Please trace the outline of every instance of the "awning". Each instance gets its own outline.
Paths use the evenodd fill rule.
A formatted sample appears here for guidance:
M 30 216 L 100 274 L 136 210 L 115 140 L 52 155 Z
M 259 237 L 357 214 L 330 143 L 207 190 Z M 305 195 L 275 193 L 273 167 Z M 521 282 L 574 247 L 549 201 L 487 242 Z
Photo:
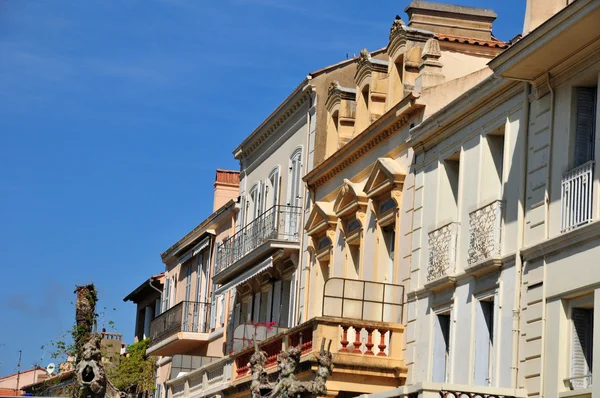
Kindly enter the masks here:
M 183 264 L 193 256 L 197 254 L 204 249 L 209 246 L 211 237 L 207 236 L 199 243 L 190 250 L 188 251 L 182 256 L 178 259 L 178 265 L 179 265 Z
M 218 288 L 214 290 L 214 295 L 218 295 L 223 293 L 231 289 L 261 273 L 273 266 L 273 257 L 269 257 L 257 265 L 246 271 L 227 283 L 224 284 Z

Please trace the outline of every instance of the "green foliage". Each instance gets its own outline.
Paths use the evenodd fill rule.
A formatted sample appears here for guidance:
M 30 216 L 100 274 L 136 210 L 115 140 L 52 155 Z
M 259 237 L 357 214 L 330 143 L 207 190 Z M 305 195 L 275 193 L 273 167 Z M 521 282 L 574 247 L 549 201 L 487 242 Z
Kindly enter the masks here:
M 119 390 L 128 393 L 150 392 L 154 390 L 155 358 L 146 355 L 146 350 L 149 344 L 149 338 L 128 346 L 126 357 L 121 357 L 119 363 L 110 369 L 107 369 L 109 381 Z

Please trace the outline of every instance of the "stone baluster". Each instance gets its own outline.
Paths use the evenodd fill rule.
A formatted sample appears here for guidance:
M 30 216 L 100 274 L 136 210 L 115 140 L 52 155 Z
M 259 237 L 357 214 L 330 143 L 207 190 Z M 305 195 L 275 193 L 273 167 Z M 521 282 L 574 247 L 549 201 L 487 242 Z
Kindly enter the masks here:
M 354 348 L 352 352 L 353 353 L 358 354 L 362 354 L 362 352 L 360 350 L 362 343 L 360 340 L 360 334 L 362 329 L 358 327 L 354 327 L 355 333 L 355 340 L 353 343 Z
M 385 352 L 386 347 L 385 340 L 385 334 L 389 331 L 385 330 L 379 329 L 380 335 L 380 344 L 378 345 L 379 351 L 377 355 L 378 356 L 387 356 Z
M 375 329 L 373 328 L 366 328 L 367 334 L 367 341 L 365 345 L 366 346 L 366 350 L 364 354 L 365 355 L 374 355 L 374 353 L 372 350 L 373 346 L 374 348 L 373 337 L 373 333 Z
M 342 347 L 339 351 L 339 352 L 348 353 L 349 351 L 347 347 L 349 343 L 348 338 L 348 332 L 349 326 L 341 326 L 343 332 L 342 333 L 342 339 L 340 342 L 342 346 Z

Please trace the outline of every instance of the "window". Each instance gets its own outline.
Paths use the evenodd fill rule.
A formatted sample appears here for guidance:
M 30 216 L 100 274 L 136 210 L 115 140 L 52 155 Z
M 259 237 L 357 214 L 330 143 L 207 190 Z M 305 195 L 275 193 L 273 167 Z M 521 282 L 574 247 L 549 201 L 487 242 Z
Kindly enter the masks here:
M 569 378 L 572 389 L 581 389 L 590 387 L 592 380 L 592 364 L 593 342 L 593 308 L 585 308 L 577 307 L 571 309 L 571 323 L 572 327 L 571 350 L 571 374 Z
M 302 161 L 302 149 L 298 148 L 292 155 L 290 159 L 289 176 L 290 185 L 289 194 L 288 205 L 297 207 L 301 205 L 301 193 L 301 183 Z
M 492 384 L 494 349 L 494 302 L 493 297 L 479 300 L 476 304 L 475 345 L 474 381 L 476 385 L 491 386 Z
M 440 180 L 440 190 L 439 211 L 440 217 L 439 221 L 455 221 L 457 217 L 458 207 L 458 198 L 460 163 L 460 151 L 450 156 L 443 161 Z
M 290 326 L 290 315 L 292 307 L 292 279 L 284 279 L 283 281 L 281 297 L 281 305 L 279 322 L 279 326 L 283 326 L 285 327 Z
M 432 377 L 432 382 L 441 382 L 439 383 L 449 382 L 450 337 L 450 333 L 451 319 L 450 312 L 434 314 L 433 368 Z
M 505 126 L 502 126 L 486 135 L 483 140 L 482 151 L 481 180 L 482 198 L 486 200 L 502 199 L 503 179 L 504 144 L 505 140 L 504 134 Z
M 347 268 L 348 277 L 352 279 L 359 279 L 360 275 L 360 245 L 348 245 L 348 259 L 349 265 Z
M 596 87 L 581 87 L 576 89 L 576 95 L 575 102 L 576 108 L 575 117 L 574 151 L 573 166 L 578 167 L 590 161 L 594 160 L 595 144 L 595 136 L 597 89 Z
M 388 283 L 394 283 L 394 272 L 395 244 L 395 230 L 393 225 L 389 225 L 382 228 L 382 236 L 384 252 L 383 255 L 383 260 L 380 264 L 385 267 L 385 281 Z
M 272 170 L 269 176 L 267 188 L 265 191 L 265 202 L 268 207 L 278 205 L 279 195 L 279 178 L 280 180 L 279 171 L 279 165 L 273 170 Z

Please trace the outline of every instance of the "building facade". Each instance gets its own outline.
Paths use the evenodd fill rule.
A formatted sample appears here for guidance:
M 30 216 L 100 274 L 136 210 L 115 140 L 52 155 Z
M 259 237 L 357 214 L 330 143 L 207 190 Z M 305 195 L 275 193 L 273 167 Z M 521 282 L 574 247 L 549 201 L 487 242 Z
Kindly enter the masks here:
M 213 233 L 215 220 L 208 220 L 162 255 L 167 268 L 162 304 L 164 310 L 198 296 L 197 303 L 209 301 L 206 312 L 182 310 L 183 314 L 203 313 L 196 325 L 207 325 L 193 337 L 182 332 L 155 345 L 147 351 L 166 356 L 185 354 L 209 359 L 186 370 L 161 376 L 170 397 L 248 396 L 251 378 L 248 366 L 254 338 L 267 354 L 267 374 L 275 378 L 277 354 L 290 345 L 302 346 L 300 380 L 311 379 L 315 369 L 315 354 L 322 338 L 331 339 L 335 370 L 327 382 L 328 396 L 350 397 L 365 394 L 382 397 L 486 396 L 490 397 L 591 396 L 598 387 L 591 382 L 594 361 L 600 361 L 595 303 L 600 300 L 600 276 L 596 270 L 600 174 L 594 155 L 600 148 L 595 135 L 600 127 L 597 83 L 600 78 L 600 2 L 596 0 L 559 1 L 528 0 L 523 35 L 505 43 L 491 35 L 496 14 L 491 10 L 417 1 L 406 7 L 407 21 L 395 18 L 386 48 L 311 73 L 233 153 L 240 165 L 238 200 L 223 205 L 217 217 L 229 226 Z M 190 267 L 204 247 L 211 247 L 207 277 Z

